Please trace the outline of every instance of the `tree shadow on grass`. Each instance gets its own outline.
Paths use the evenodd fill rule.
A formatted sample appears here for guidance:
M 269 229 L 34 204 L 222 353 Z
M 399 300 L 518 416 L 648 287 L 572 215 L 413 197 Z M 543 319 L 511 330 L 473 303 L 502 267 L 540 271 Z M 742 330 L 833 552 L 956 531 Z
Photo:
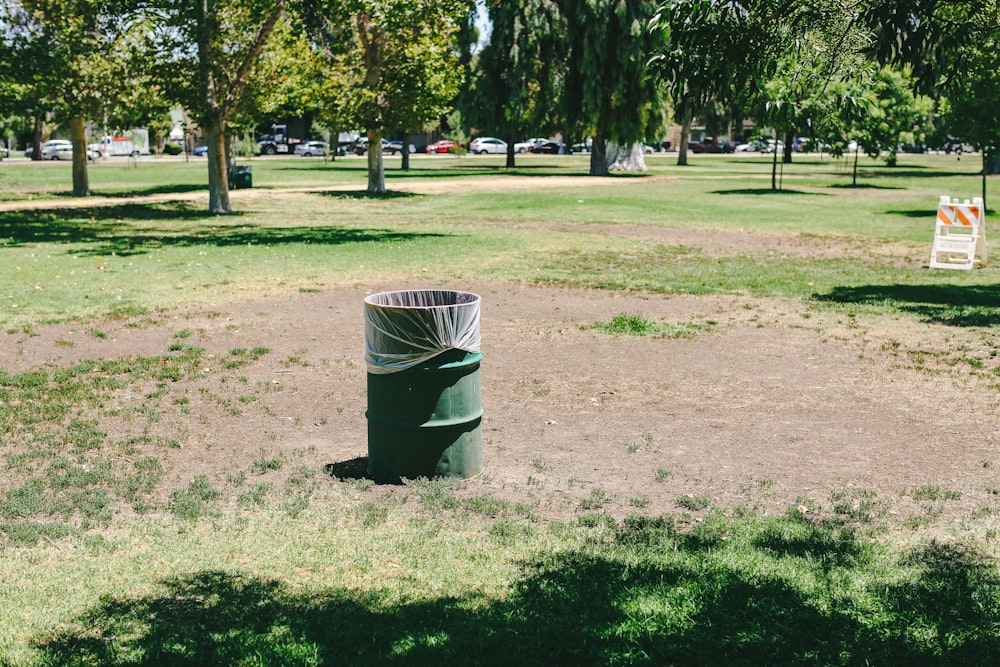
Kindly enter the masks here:
M 870 285 L 835 288 L 826 294 L 814 295 L 820 301 L 849 304 L 881 305 L 889 302 L 902 311 L 917 314 L 929 322 L 962 327 L 990 327 L 1000 325 L 1000 285 L 950 285 L 946 284 L 916 285 L 897 284 L 893 285 Z
M 195 209 L 184 203 L 165 204 L 132 204 L 111 207 L 34 210 L 0 212 L 0 248 L 42 243 L 61 244 L 91 244 L 85 248 L 71 251 L 82 256 L 103 256 L 114 254 L 121 256 L 141 255 L 162 248 L 206 245 L 219 247 L 305 243 L 325 245 L 340 245 L 353 243 L 402 241 L 447 236 L 433 233 L 406 233 L 383 229 L 355 229 L 331 226 L 270 227 L 253 224 L 241 223 L 239 215 L 220 217 Z M 137 226 L 135 222 L 165 223 L 160 230 Z M 184 221 L 183 231 L 174 233 L 170 231 L 169 222 Z M 198 226 L 197 221 L 207 222 Z
M 836 189 L 855 190 L 903 190 L 907 188 L 897 186 L 881 185 L 869 183 L 859 183 L 855 184 L 849 183 L 839 183 L 837 184 L 832 184 L 828 187 Z
M 407 199 L 424 196 L 416 193 L 397 191 L 390 191 L 383 193 L 369 193 L 365 190 L 320 190 L 313 193 L 322 196 L 344 199 L 371 200 Z
M 641 526 L 641 541 L 619 528 L 616 548 L 549 553 L 522 565 L 521 576 L 503 599 L 488 599 L 473 593 L 457 598 L 419 595 L 428 588 L 397 566 L 390 576 L 375 554 L 346 553 L 342 555 L 365 580 L 384 582 L 367 590 L 331 588 L 308 590 L 233 570 L 208 570 L 157 581 L 153 593 L 130 598 L 111 592 L 63 630 L 34 640 L 42 664 L 215 665 L 253 664 L 356 665 L 586 665 L 631 664 L 767 665 L 771 664 L 992 665 L 1000 648 L 1000 585 L 995 564 L 971 549 L 933 543 L 912 548 L 900 561 L 908 576 L 883 581 L 864 537 L 830 538 L 819 528 L 802 536 L 793 524 L 775 529 L 764 543 L 746 547 L 744 560 L 717 557 L 724 541 L 694 540 L 672 533 L 668 524 Z M 798 590 L 785 577 L 790 566 L 812 582 Z M 863 586 L 861 605 L 846 591 Z M 756 567 L 739 563 L 771 563 Z
M 931 225 L 936 221 L 937 209 L 914 209 L 892 210 L 884 212 L 890 215 L 896 215 L 913 218 L 926 219 Z M 997 214 L 996 209 L 989 209 L 983 214 L 987 217 Z
M 831 196 L 825 193 L 808 192 L 791 189 L 782 189 L 776 190 L 769 188 L 748 188 L 720 190 L 713 191 L 713 194 L 728 195 L 774 196 L 780 196 L 784 195 L 789 196 L 801 195 L 816 196 Z

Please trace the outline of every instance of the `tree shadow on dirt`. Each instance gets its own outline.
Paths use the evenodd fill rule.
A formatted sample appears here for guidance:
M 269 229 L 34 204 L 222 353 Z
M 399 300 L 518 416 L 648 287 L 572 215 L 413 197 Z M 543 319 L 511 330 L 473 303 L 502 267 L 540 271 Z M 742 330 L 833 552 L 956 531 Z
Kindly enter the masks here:
M 818 294 L 813 297 L 819 301 L 848 304 L 865 304 L 880 305 L 891 301 L 899 310 L 920 315 L 925 321 L 959 327 L 990 327 L 1000 325 L 1000 285 L 950 285 L 946 284 L 916 285 L 897 284 L 893 285 L 870 285 L 835 288 L 826 294 Z
M 832 539 L 819 527 L 813 535 L 783 543 L 780 527 L 763 544 L 747 546 L 764 559 L 807 570 L 812 583 L 797 589 L 787 582 L 783 567 L 765 567 L 746 573 L 730 560 L 714 556 L 723 543 L 706 537 L 691 539 L 671 533 L 669 527 L 642 525 L 638 536 L 620 527 L 614 548 L 551 553 L 525 563 L 505 599 L 486 599 L 475 595 L 418 599 L 398 594 L 407 581 L 405 571 L 369 590 L 345 589 L 307 590 L 236 571 L 206 570 L 149 584 L 157 592 L 132 598 L 109 593 L 97 606 L 34 643 L 43 664 L 213 665 L 253 664 L 462 665 L 762 665 L 775 664 L 992 665 L 1000 651 L 1000 584 L 994 563 L 968 548 L 937 544 L 919 546 L 904 554 L 901 563 L 913 573 L 906 578 L 869 581 L 855 571 L 873 566 L 863 536 Z M 864 602 L 802 591 L 849 586 L 865 587 Z M 378 577 L 378 564 L 355 552 L 344 554 L 366 579 Z
M 324 245 L 340 245 L 353 243 L 401 241 L 446 236 L 433 233 L 405 233 L 384 229 L 355 229 L 331 226 L 267 227 L 240 222 L 240 215 L 220 217 L 197 210 L 184 203 L 165 204 L 132 204 L 120 206 L 76 209 L 55 209 L 0 212 L 0 247 L 14 247 L 41 243 L 92 244 L 85 248 L 71 251 L 82 256 L 128 256 L 144 254 L 162 248 L 206 245 L 219 247 L 305 243 Z M 183 230 L 177 233 L 170 232 L 169 222 L 185 221 Z M 165 223 L 160 230 L 137 226 L 137 222 Z M 220 224 L 192 224 L 201 220 L 215 222 Z

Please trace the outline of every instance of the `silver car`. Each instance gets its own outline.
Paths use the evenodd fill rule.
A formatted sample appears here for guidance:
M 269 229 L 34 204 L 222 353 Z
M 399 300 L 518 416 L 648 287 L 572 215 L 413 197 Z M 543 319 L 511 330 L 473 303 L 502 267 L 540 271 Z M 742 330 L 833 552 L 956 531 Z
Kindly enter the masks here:
M 506 142 L 500 139 L 489 137 L 481 137 L 473 140 L 470 145 L 469 149 L 470 153 L 477 154 L 506 154 L 508 146 Z
M 60 145 L 50 152 L 49 157 L 45 158 L 46 153 L 44 146 L 42 151 L 43 159 L 60 160 L 73 160 L 73 154 L 72 145 L 67 143 L 69 145 Z M 98 151 L 88 146 L 86 150 L 87 159 L 91 161 L 98 159 L 101 155 Z
M 71 142 L 67 140 L 52 140 L 41 143 L 40 150 L 41 159 L 45 160 L 54 159 L 53 154 L 62 148 L 72 146 Z M 25 157 L 31 158 L 35 149 L 32 147 L 25 150 Z
M 319 141 L 305 141 L 295 146 L 294 153 L 296 155 L 309 157 L 314 156 L 323 156 L 327 150 L 327 146 L 325 142 Z

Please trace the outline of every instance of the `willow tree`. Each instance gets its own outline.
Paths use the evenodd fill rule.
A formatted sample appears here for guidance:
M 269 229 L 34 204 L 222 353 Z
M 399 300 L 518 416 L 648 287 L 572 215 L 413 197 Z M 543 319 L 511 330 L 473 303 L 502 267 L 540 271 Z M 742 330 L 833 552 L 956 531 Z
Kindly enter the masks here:
M 606 175 L 608 171 L 607 149 L 609 142 L 625 146 L 641 143 L 648 127 L 651 112 L 659 103 L 659 88 L 649 75 L 647 62 L 660 37 L 646 28 L 658 5 L 654 0 L 557 0 L 567 21 L 568 52 L 565 63 L 562 114 L 566 127 L 592 135 L 590 175 Z
M 15 97 L 25 107 L 16 111 L 35 117 L 33 159 L 39 159 L 44 117 L 50 113 L 68 125 L 73 148 L 72 191 L 73 196 L 88 196 L 90 192 L 86 145 L 85 120 L 97 117 L 102 101 L 113 92 L 111 63 L 115 59 L 118 22 L 105 10 L 108 3 L 101 0 L 8 0 L 0 9 L 0 22 L 5 28 L 0 39 L 0 60 L 4 61 Z
M 147 0 L 141 4 L 149 30 L 149 52 L 147 57 L 150 73 L 170 98 L 182 104 L 205 132 L 208 158 L 209 212 L 219 214 L 232 213 L 228 181 L 228 154 L 226 147 L 228 124 L 240 106 L 243 94 L 258 58 L 286 7 L 288 0 Z
M 380 148 L 383 137 L 390 132 L 408 133 L 438 119 L 447 111 L 461 84 L 461 70 L 454 42 L 470 5 L 464 0 L 319 0 L 308 5 L 302 12 L 308 32 L 325 57 L 331 84 L 336 87 L 332 92 L 337 116 L 367 131 L 368 194 L 386 193 L 384 160 Z
M 568 46 L 566 38 L 567 24 L 555 0 L 489 0 L 486 4 L 492 28 L 489 41 L 479 54 L 472 75 L 468 116 L 472 124 L 504 137 L 507 143 L 506 168 L 515 167 L 514 145 L 520 138 L 529 134 L 536 135 L 555 127 L 556 114 L 563 89 L 563 72 Z

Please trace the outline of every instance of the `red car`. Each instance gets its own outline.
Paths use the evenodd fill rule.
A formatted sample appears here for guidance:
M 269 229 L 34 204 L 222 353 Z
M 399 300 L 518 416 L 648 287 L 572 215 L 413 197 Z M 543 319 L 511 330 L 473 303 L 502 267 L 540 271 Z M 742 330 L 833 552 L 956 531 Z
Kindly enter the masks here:
M 427 146 L 427 154 L 456 152 L 459 148 L 459 144 L 457 142 L 450 140 L 441 140 Z

